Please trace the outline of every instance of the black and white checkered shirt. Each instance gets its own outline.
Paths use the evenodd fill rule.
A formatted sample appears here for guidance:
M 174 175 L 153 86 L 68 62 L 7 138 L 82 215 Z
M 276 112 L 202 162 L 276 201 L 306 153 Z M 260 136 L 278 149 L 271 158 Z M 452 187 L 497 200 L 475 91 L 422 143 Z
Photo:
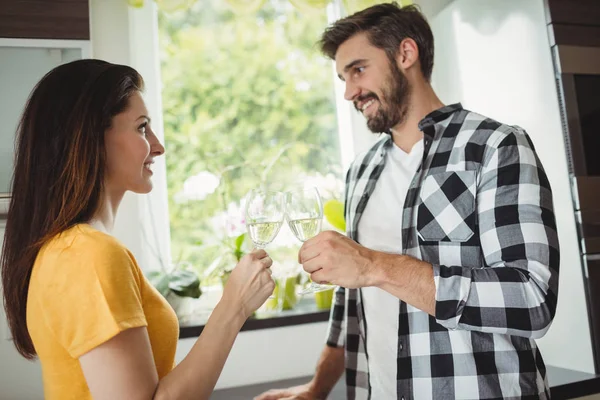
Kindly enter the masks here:
M 433 264 L 435 287 L 435 317 L 400 301 L 398 337 L 388 339 L 398 341 L 397 368 L 397 399 L 546 399 L 550 397 L 544 363 L 534 340 L 544 335 L 553 319 L 557 302 L 559 257 L 559 248 L 549 182 L 527 134 L 520 127 L 508 126 L 464 109 L 457 103 L 432 112 L 418 124 L 424 135 L 424 151 L 422 163 L 411 183 L 404 205 L 402 225 L 403 253 Z M 339 288 L 331 313 L 327 345 L 336 347 L 345 346 L 347 395 L 349 400 L 370 398 L 366 342 L 367 331 L 360 290 Z M 357 225 L 384 166 L 386 153 L 393 143 L 387 134 L 367 152 L 356 159 L 348 171 L 345 198 L 348 236 L 360 243 Z

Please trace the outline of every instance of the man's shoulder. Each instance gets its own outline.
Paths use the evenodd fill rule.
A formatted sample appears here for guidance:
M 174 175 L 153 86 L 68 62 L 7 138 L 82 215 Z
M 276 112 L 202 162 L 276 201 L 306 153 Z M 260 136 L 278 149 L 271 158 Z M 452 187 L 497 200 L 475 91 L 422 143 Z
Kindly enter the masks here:
M 448 127 L 445 131 L 445 134 L 455 134 L 461 143 L 475 143 L 494 147 L 500 142 L 507 137 L 513 135 L 520 137 L 525 137 L 526 133 L 524 129 L 517 125 L 511 125 L 502 122 L 490 117 L 468 110 L 464 109 L 450 121 Z

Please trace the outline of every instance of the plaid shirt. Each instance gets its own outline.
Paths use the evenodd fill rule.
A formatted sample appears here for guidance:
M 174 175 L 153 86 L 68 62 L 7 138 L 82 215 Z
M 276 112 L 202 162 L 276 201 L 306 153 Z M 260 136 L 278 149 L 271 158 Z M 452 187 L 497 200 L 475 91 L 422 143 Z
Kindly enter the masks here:
M 558 287 L 559 248 L 549 182 L 527 134 L 519 127 L 507 126 L 462 108 L 459 103 L 432 112 L 420 122 L 419 127 L 424 134 L 424 152 L 422 162 L 409 188 L 403 211 L 402 229 L 403 253 L 433 264 L 435 290 L 435 317 L 400 301 L 398 337 L 389 340 L 398 340 L 397 369 L 397 399 L 546 399 L 550 397 L 544 363 L 534 340 L 545 334 L 555 313 Z M 327 344 L 336 347 L 345 346 L 347 396 L 349 400 L 371 398 L 366 343 L 367 330 L 360 290 L 339 288 L 331 312 Z M 387 135 L 352 163 L 346 178 L 345 211 L 348 237 L 360 243 L 357 228 L 362 214 L 384 166 L 386 152 L 392 145 L 391 136 Z

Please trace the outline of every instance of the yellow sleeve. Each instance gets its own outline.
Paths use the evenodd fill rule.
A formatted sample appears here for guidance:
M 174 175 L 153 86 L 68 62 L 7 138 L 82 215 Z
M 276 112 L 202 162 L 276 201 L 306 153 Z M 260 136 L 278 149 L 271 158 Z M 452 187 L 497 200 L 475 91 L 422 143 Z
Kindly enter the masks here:
M 55 260 L 57 264 L 51 277 L 46 276 L 48 284 L 44 287 L 43 302 L 44 318 L 58 342 L 64 347 L 73 358 L 78 358 L 123 331 L 133 327 L 148 326 L 142 306 L 141 286 L 143 277 L 132 255 L 117 241 L 105 235 L 86 235 L 77 239 L 67 248 L 62 250 Z

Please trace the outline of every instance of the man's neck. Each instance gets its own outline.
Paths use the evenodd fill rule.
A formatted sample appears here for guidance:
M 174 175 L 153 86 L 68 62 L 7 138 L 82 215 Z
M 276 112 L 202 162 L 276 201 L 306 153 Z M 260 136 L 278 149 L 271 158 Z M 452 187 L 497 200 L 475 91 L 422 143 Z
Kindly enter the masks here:
M 444 105 L 433 90 L 430 84 L 425 81 L 420 84 L 412 85 L 412 91 L 406 116 L 402 123 L 392 128 L 392 137 L 395 144 L 405 152 L 410 152 L 413 146 L 423 138 L 423 132 L 420 131 L 418 125 L 421 120 L 431 112 L 443 107 Z

